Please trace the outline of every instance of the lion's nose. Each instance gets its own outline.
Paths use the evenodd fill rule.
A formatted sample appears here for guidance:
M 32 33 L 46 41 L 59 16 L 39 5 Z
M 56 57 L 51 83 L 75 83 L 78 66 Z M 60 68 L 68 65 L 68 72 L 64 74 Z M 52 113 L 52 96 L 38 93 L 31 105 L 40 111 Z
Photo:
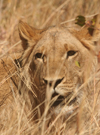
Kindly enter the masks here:
M 48 87 L 53 87 L 55 89 L 57 86 L 58 85 L 62 82 L 63 78 L 55 80 L 44 79 L 45 84 L 48 85 L 50 86 Z

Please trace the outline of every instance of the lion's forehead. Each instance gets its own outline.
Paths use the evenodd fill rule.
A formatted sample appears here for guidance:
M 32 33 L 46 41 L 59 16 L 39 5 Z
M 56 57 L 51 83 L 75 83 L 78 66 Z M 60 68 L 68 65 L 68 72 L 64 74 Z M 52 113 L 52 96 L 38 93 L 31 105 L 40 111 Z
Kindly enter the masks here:
M 67 28 L 63 29 L 65 28 L 59 27 L 60 28 L 56 27 L 53 27 L 55 28 L 48 29 L 44 35 L 43 38 L 45 41 L 49 41 L 50 40 L 56 43 L 58 43 L 58 42 L 63 44 L 64 43 L 72 37 L 73 38 L 74 38 L 70 32 L 69 32 Z
M 80 41 L 75 37 L 71 34 L 67 28 L 58 27 L 54 27 L 49 29 L 48 29 L 43 36 L 39 41 L 36 46 L 36 49 L 42 50 L 43 52 L 43 48 L 44 49 L 49 52 L 49 51 L 52 52 L 54 51 L 55 52 L 53 53 L 58 52 L 60 51 L 60 55 L 62 51 L 62 53 L 63 55 L 65 51 L 66 53 L 66 49 L 65 44 L 69 50 L 73 48 L 74 49 L 83 49 L 81 48 L 82 46 L 82 45 Z

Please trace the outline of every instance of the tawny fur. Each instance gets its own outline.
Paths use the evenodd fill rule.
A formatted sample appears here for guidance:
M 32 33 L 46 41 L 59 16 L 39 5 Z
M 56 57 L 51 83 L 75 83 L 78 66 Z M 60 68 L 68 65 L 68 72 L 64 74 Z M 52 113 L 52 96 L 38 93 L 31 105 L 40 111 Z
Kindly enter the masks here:
M 18 98 L 21 97 L 22 102 L 25 102 L 26 109 L 24 110 L 27 112 L 33 110 L 37 107 L 38 108 L 34 117 L 40 118 L 43 114 L 46 106 L 50 101 L 54 92 L 55 92 L 65 97 L 71 95 L 71 99 L 77 97 L 76 103 L 71 104 L 72 108 L 68 105 L 63 112 L 65 119 L 67 115 L 66 111 L 67 112 L 73 112 L 74 108 L 80 104 L 82 100 L 82 95 L 84 91 L 89 85 L 91 82 L 91 76 L 93 76 L 96 70 L 97 63 L 96 50 L 96 46 L 93 42 L 98 41 L 99 33 L 97 29 L 94 29 L 94 34 L 90 35 L 88 30 L 88 27 L 84 27 L 79 31 L 74 30 L 72 31 L 64 27 L 59 26 L 52 27 L 42 30 L 37 30 L 33 28 L 20 20 L 19 25 L 19 32 L 22 43 L 23 49 L 23 53 L 19 55 L 16 54 L 12 56 L 6 56 L 0 60 L 0 104 L 1 108 L 12 103 L 12 102 L 16 103 L 16 95 L 19 95 Z M 59 114 L 60 108 L 54 109 L 56 108 L 51 108 L 51 112 L 53 111 L 54 115 L 52 116 Z

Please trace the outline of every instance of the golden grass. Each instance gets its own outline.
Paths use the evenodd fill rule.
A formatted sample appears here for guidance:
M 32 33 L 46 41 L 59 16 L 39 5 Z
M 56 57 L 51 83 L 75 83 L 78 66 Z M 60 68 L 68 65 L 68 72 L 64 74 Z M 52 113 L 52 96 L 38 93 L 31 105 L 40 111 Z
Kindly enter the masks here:
M 24 20 L 25 21 L 29 24 L 37 28 L 42 28 L 47 27 L 53 25 L 62 24 L 66 26 L 74 27 L 74 21 L 76 16 L 79 15 L 83 15 L 87 17 L 88 18 L 95 14 L 99 13 L 100 11 L 100 0 L 30 0 L 32 1 L 26 0 L 0 0 L 0 58 L 4 56 L 6 54 L 16 52 L 21 52 L 22 50 L 20 43 L 20 40 L 18 34 L 18 26 L 17 26 L 20 19 Z M 99 101 L 100 103 L 99 97 L 100 99 L 99 94 L 100 94 L 99 89 L 96 89 L 95 84 L 95 83 L 99 81 L 99 74 L 96 79 L 95 77 L 94 80 L 94 87 L 90 87 L 88 88 L 89 92 L 87 96 L 83 96 L 83 101 L 79 108 L 79 111 L 77 117 L 72 117 L 76 115 L 76 111 L 71 115 L 67 118 L 65 122 L 63 122 L 63 117 L 62 119 L 61 114 L 57 116 L 53 121 L 53 117 L 52 119 L 49 128 L 47 125 L 47 121 L 46 117 L 40 119 L 39 123 L 31 123 L 27 117 L 25 112 L 24 111 L 25 106 L 25 102 L 21 102 L 19 98 L 20 97 L 15 97 L 14 91 L 11 82 L 10 85 L 11 87 L 13 92 L 14 98 L 14 102 L 9 105 L 5 105 L 1 106 L 0 111 L 0 135 L 73 135 L 77 134 L 82 135 L 100 135 L 100 112 L 99 107 L 100 109 Z M 85 110 L 84 112 L 84 108 L 88 108 Z

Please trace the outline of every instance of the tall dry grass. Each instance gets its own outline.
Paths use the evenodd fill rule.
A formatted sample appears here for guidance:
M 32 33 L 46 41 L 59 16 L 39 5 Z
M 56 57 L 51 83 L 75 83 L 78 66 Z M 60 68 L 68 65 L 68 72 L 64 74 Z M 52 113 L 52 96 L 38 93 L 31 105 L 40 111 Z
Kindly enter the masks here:
M 88 18 L 100 12 L 100 0 L 45 0 L 30 0 L 32 1 L 26 0 L 0 0 L 0 54 L 0 58 L 7 54 L 15 53 L 17 52 L 21 52 L 22 50 L 20 41 L 18 33 L 18 26 L 17 26 L 20 19 L 24 20 L 25 21 L 31 25 L 37 28 L 42 28 L 50 26 L 59 24 L 72 27 L 75 27 L 74 22 L 76 16 L 78 15 L 82 15 Z M 83 101 L 81 105 L 80 106 L 78 115 L 74 119 L 74 115 L 76 115 L 75 111 L 64 123 L 61 116 L 59 116 L 54 120 L 51 122 L 49 127 L 47 127 L 46 122 L 42 119 L 37 123 L 31 123 L 29 119 L 27 117 L 25 112 L 24 111 L 25 106 L 25 102 L 22 102 L 22 104 L 20 104 L 19 97 L 14 97 L 15 102 L 14 102 L 9 105 L 5 106 L 5 101 L 3 106 L 1 106 L 0 111 L 0 135 L 62 135 L 73 135 L 77 134 L 82 135 L 100 135 L 100 112 L 99 107 L 100 109 L 99 100 L 99 89 L 96 89 L 95 84 L 95 83 L 99 81 L 99 76 L 98 73 L 96 78 L 92 77 L 93 79 L 94 86 L 91 88 L 89 85 L 87 96 L 83 97 Z M 88 108 L 85 110 L 84 112 L 84 108 Z M 10 82 L 10 86 L 13 86 L 12 85 Z M 13 87 L 12 87 L 12 92 L 13 90 L 14 92 Z
M 70 25 L 72 28 L 72 24 L 74 20 L 77 15 L 83 15 L 87 17 L 89 17 L 95 14 L 99 13 L 100 9 L 100 4 L 99 0 L 57 0 L 58 1 L 54 0 L 31 0 L 32 1 L 24 0 L 0 0 L 0 54 L 4 53 L 6 51 L 13 45 L 19 41 L 17 26 L 18 23 L 20 19 L 22 19 L 31 25 L 37 28 L 41 28 L 53 25 L 55 25 L 58 23 L 59 23 L 66 25 Z M 21 46 L 17 45 L 16 49 L 12 49 L 16 51 L 17 48 L 21 48 L 19 47 Z

